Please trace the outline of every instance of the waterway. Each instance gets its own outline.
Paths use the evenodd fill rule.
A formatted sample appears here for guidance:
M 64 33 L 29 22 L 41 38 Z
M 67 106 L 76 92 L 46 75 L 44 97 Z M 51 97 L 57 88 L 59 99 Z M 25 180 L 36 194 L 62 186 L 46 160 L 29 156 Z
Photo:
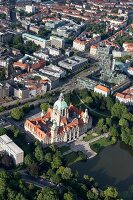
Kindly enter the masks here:
M 103 188 L 107 185 L 117 186 L 116 187 L 120 190 L 118 191 L 123 191 L 127 190 L 130 185 L 133 185 L 133 150 L 131 149 L 126 145 L 124 143 L 118 142 L 117 144 L 109 146 L 104 149 L 95 157 L 91 159 L 89 159 L 85 162 L 80 161 L 72 165 L 71 168 L 78 171 L 80 176 L 82 177 L 82 175 L 86 174 L 90 176 L 95 178 L 95 179 L 99 184 L 99 186 Z

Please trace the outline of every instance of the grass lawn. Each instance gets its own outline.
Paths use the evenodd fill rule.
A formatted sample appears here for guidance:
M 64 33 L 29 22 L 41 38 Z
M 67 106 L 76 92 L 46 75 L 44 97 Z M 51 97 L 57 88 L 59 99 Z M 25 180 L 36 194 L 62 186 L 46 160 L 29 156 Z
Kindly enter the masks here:
M 65 145 L 65 146 L 60 147 L 59 150 L 61 153 L 62 154 L 67 151 L 70 150 L 70 146 Z
M 107 138 L 103 138 L 91 144 L 90 145 L 91 149 L 97 153 L 101 152 L 99 151 L 110 145 L 114 144 L 114 141 L 111 140 Z
M 95 136 L 91 133 L 87 134 L 83 139 L 84 141 L 88 141 L 92 139 L 93 139 L 99 135 Z
M 79 156 L 78 156 L 77 152 L 72 152 L 64 156 L 64 158 L 66 162 L 67 165 L 69 166 L 73 164 L 78 161 L 82 160 L 83 159 Z

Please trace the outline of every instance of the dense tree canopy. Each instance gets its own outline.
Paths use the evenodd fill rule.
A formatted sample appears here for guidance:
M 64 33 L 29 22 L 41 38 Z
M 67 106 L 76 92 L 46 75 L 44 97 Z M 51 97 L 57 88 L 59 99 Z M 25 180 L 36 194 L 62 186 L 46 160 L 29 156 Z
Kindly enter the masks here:
M 11 117 L 16 120 L 18 121 L 23 119 L 24 118 L 24 114 L 23 109 L 19 108 L 15 108 L 11 110 Z
M 59 199 L 56 191 L 55 190 L 48 187 L 44 187 L 46 188 L 43 188 L 40 194 L 38 195 L 37 200 L 45 200 L 43 199 L 48 200 L 58 200 Z
M 114 199 L 118 197 L 118 193 L 116 189 L 117 188 L 112 187 L 108 187 L 108 188 L 104 190 L 104 194 L 107 199 Z

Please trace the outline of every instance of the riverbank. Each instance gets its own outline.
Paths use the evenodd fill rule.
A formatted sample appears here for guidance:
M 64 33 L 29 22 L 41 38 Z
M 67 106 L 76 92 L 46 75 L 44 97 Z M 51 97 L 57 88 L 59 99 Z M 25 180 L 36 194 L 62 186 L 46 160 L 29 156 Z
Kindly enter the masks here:
M 77 162 L 70 166 L 72 169 L 78 171 L 78 172 L 81 178 L 84 174 L 85 174 L 95 178 L 101 187 L 103 188 L 107 185 L 114 185 L 119 188 L 117 189 L 121 192 L 127 190 L 130 185 L 133 185 L 133 172 L 132 168 L 133 164 L 133 154 L 132 150 L 128 146 L 123 143 L 119 141 L 116 144 L 107 146 L 101 151 L 100 151 L 99 155 L 94 157 L 93 159 L 89 159 L 85 162 L 80 162 L 82 161 Z
M 114 143 L 116 142 L 109 138 L 101 138 L 101 139 L 94 142 L 90 144 L 90 148 L 95 152 L 98 154 L 101 150 L 110 145 L 116 144 Z

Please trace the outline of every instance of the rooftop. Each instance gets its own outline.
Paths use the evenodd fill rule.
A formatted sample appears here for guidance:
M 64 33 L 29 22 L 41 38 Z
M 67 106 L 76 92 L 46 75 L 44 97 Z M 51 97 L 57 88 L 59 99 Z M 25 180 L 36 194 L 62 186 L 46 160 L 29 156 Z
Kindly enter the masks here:
M 99 84 L 100 85 L 95 86 L 97 87 L 94 87 L 105 92 L 110 92 L 110 89 L 104 86 Z
M 8 147 L 9 149 L 10 147 L 10 150 L 14 152 L 16 154 L 22 153 L 24 151 L 16 145 L 12 140 L 13 139 L 10 139 L 6 134 L 1 136 L 0 135 L 0 139 L 1 139 L 5 142 Z

